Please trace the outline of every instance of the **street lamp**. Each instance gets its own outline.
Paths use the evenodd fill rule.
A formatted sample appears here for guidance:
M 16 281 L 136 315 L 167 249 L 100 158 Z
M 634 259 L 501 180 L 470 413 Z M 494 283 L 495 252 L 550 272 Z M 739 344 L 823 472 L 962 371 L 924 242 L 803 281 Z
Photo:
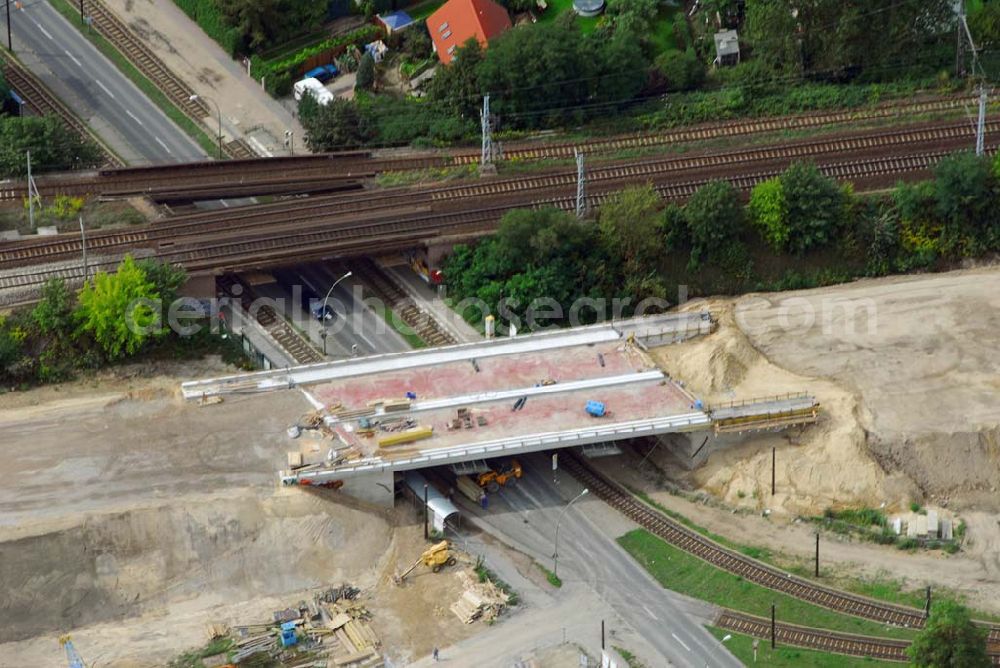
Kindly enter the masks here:
M 189 101 L 193 102 L 202 99 L 207 99 L 212 102 L 216 108 L 218 117 L 218 140 L 219 160 L 223 159 L 222 130 L 222 124 L 221 109 L 215 100 L 207 96 L 201 96 L 197 94 L 193 94 L 189 96 Z
M 585 488 L 565 506 L 557 521 L 555 535 L 555 541 L 553 557 L 554 562 L 553 575 L 558 577 L 558 541 L 560 524 L 563 517 L 573 503 L 588 493 L 589 489 Z
M 334 282 L 331 286 L 319 307 L 324 328 L 321 332 L 321 336 L 323 340 L 324 351 L 324 355 L 326 355 L 326 332 L 325 328 L 326 318 L 326 304 L 332 292 L 339 283 L 353 275 L 352 272 L 348 271 Z

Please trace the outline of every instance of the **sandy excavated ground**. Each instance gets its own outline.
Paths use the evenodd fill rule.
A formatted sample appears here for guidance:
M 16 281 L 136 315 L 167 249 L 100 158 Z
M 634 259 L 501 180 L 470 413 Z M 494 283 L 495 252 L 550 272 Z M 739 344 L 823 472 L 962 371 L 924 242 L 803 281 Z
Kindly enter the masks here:
M 707 304 L 720 319 L 719 331 L 701 340 L 654 350 L 658 362 L 711 403 L 795 391 L 810 391 L 822 402 L 823 416 L 816 426 L 748 437 L 738 446 L 715 452 L 692 477 L 698 484 L 730 501 L 798 512 L 815 512 L 828 506 L 865 504 L 896 509 L 913 500 L 995 512 L 1000 508 L 1000 400 L 1000 267 L 933 275 L 897 277 L 814 290 L 713 301 Z M 777 445 L 777 497 L 770 498 L 770 446 Z
M 420 527 L 409 508 L 391 512 L 336 498 L 336 493 L 280 487 L 276 472 L 284 464 L 288 423 L 311 407 L 297 391 L 227 398 L 223 404 L 201 407 L 180 400 L 177 379 L 224 370 L 222 364 L 211 363 L 179 368 L 125 367 L 85 381 L 0 396 L 3 485 L 0 490 L 0 666 L 51 666 L 62 660 L 57 636 L 70 630 L 90 665 L 124 667 L 162 665 L 185 649 L 204 645 L 206 622 L 255 623 L 306 597 L 310 589 L 349 582 L 369 592 L 381 592 L 392 573 L 415 558 L 424 544 Z M 461 594 L 453 576 L 432 579 L 418 572 L 405 589 L 369 603 L 376 616 L 375 626 L 393 630 L 392 615 L 408 622 L 387 639 L 391 655 L 408 659 L 430 650 L 430 642 L 453 642 L 475 631 L 450 614 L 427 614 L 429 602 L 448 605 Z
M 660 447 L 651 459 L 677 480 L 720 497 L 727 506 L 759 511 L 773 509 L 776 518 L 820 513 L 827 507 L 867 506 L 903 510 L 911 500 L 950 507 L 969 525 L 968 537 L 959 555 L 925 554 L 900 559 L 898 550 L 866 544 L 830 542 L 822 551 L 841 570 L 923 584 L 940 584 L 963 592 L 981 608 L 1000 612 L 1000 526 L 998 522 L 1000 469 L 1000 268 L 992 267 L 939 274 L 866 281 L 822 289 L 691 303 L 688 308 L 709 307 L 720 320 L 719 330 L 709 337 L 652 351 L 659 364 L 710 403 L 800 391 L 815 393 L 823 407 L 818 424 L 779 432 L 713 439 L 707 446 L 714 449 L 704 466 L 688 472 Z M 808 559 L 811 554 L 811 532 L 807 527 L 719 510 L 661 492 L 655 498 L 712 530 L 744 544 L 759 545 Z M 777 495 L 770 496 L 771 447 L 777 447 Z M 615 474 L 642 483 L 633 466 L 621 462 Z

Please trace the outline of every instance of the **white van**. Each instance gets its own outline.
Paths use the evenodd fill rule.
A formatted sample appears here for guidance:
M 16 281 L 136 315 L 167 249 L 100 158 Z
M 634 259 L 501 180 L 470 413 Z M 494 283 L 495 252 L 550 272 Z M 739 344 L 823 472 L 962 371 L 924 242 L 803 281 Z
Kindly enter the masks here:
M 300 101 L 304 95 L 308 93 L 314 97 L 320 105 L 326 105 L 334 98 L 333 94 L 317 79 L 312 77 L 300 80 L 293 85 L 293 96 L 296 101 Z

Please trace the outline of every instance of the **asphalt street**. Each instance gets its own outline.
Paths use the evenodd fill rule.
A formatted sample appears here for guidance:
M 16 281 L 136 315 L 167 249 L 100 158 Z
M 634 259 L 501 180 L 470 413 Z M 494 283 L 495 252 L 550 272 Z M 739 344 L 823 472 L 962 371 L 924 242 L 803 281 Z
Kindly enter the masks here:
M 481 520 L 504 536 L 512 538 L 531 554 L 542 558 L 547 567 L 551 567 L 556 523 L 559 522 L 559 573 L 567 586 L 585 585 L 589 587 L 670 663 L 679 666 L 737 667 L 741 665 L 698 621 L 708 606 L 693 610 L 691 602 L 663 588 L 590 517 L 596 513 L 610 511 L 602 502 L 585 496 L 563 514 L 567 503 L 583 489 L 569 474 L 557 473 L 558 484 L 554 483 L 547 457 L 533 456 L 522 460 L 525 476 L 514 486 L 503 490 L 491 500 L 490 508 Z
M 23 63 L 130 164 L 155 164 L 206 159 L 204 152 L 81 34 L 79 27 L 72 25 L 45 0 L 27 0 L 19 10 L 10 2 L 14 51 Z M 3 3 L 0 7 L 0 21 L 7 21 Z
M 322 331 L 327 332 L 326 349 L 329 356 L 339 358 L 351 356 L 355 346 L 358 355 L 406 351 L 411 348 L 403 338 L 389 327 L 384 319 L 361 300 L 353 277 L 343 280 L 331 293 L 329 303 L 336 313 L 335 319 L 322 324 L 308 313 L 305 303 L 311 294 L 320 302 L 342 273 L 339 269 L 324 263 L 313 263 L 272 273 L 279 282 L 256 286 L 256 290 L 261 296 L 276 299 L 275 307 L 291 322 L 309 337 L 319 350 L 323 349 Z

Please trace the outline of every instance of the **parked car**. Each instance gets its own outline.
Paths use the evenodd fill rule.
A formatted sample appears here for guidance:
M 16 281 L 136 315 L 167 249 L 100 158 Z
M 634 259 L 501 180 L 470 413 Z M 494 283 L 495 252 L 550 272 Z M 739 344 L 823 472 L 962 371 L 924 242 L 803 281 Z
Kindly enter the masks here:
M 300 101 L 304 95 L 308 94 L 313 96 L 321 106 L 324 106 L 334 99 L 333 94 L 316 78 L 309 77 L 296 82 L 293 86 L 293 96 L 296 101 Z
M 335 65 L 327 64 L 312 69 L 304 74 L 304 78 L 314 78 L 323 83 L 331 80 L 339 75 L 339 70 Z

